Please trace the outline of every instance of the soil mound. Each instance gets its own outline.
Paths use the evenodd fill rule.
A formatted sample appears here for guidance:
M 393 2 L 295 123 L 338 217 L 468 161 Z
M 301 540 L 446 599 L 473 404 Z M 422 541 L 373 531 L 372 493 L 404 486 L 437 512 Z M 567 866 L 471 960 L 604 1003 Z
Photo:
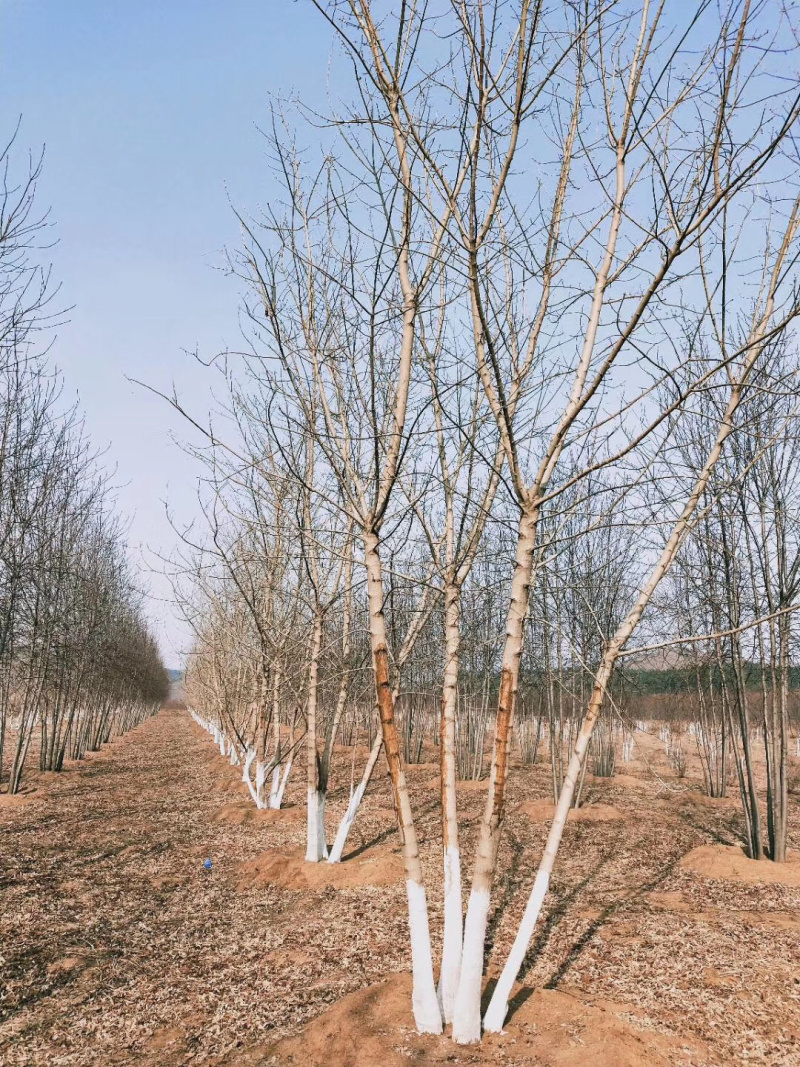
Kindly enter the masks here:
M 34 791 L 26 793 L 23 792 L 15 794 L 0 793 L 0 808 L 20 808 L 28 804 L 34 798 Z
M 278 809 L 257 809 L 253 803 L 228 804 L 221 808 L 211 817 L 211 821 L 218 824 L 223 823 L 231 825 L 256 824 L 265 824 L 269 825 L 282 822 L 298 821 L 305 816 L 303 809 L 295 806 Z
M 618 786 L 623 788 L 638 789 L 649 789 L 649 780 L 632 775 L 621 773 L 608 778 L 602 779 L 595 776 L 593 780 L 597 783 L 604 782 L 612 786 Z
M 242 863 L 239 867 L 238 890 L 244 890 L 265 885 L 276 885 L 295 890 L 316 889 L 332 886 L 339 888 L 355 888 L 365 886 L 385 886 L 397 884 L 403 877 L 403 865 L 401 855 L 384 848 L 370 850 L 339 863 L 307 863 L 301 851 L 290 853 L 268 850 L 258 855 L 255 859 Z
M 708 879 L 733 881 L 746 884 L 775 883 L 791 886 L 800 887 L 800 856 L 796 853 L 791 853 L 787 862 L 782 864 L 750 859 L 739 846 L 713 845 L 705 845 L 694 849 L 682 858 L 679 865 L 682 869 L 690 871 Z
M 227 793 L 240 794 L 243 790 L 247 796 L 246 790 L 247 788 L 242 779 L 241 774 L 229 774 L 224 772 L 210 778 L 214 788 L 221 793 Z
M 616 808 L 610 805 L 599 803 L 591 803 L 569 811 L 568 822 L 603 822 L 624 820 L 625 816 Z M 520 805 L 517 811 L 527 815 L 532 821 L 551 821 L 555 813 L 555 806 L 549 802 L 542 800 L 538 801 L 529 801 Z
M 407 1067 L 408 1063 L 482 1065 L 495 1064 L 536 1065 L 540 1067 L 667 1067 L 690 1062 L 677 1040 L 639 1030 L 609 1009 L 592 1005 L 572 995 L 553 990 L 521 990 L 516 999 L 524 1001 L 510 1017 L 504 1035 L 486 1035 L 480 1046 L 456 1046 L 449 1037 L 422 1037 L 415 1032 L 411 1011 L 410 976 L 399 975 L 345 997 L 298 1034 L 261 1050 L 263 1057 L 237 1061 L 290 1067 Z
M 478 791 L 487 790 L 489 785 L 489 778 L 478 779 L 480 780 L 468 779 L 458 780 L 456 784 L 457 790 L 468 791 Z

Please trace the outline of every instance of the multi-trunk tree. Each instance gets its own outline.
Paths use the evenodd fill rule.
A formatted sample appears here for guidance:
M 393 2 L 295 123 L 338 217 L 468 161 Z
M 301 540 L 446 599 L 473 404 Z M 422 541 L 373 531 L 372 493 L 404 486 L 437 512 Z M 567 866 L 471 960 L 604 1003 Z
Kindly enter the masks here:
M 679 11 L 645 1 L 636 5 L 441 0 L 427 5 L 316 0 L 354 74 L 354 86 L 307 150 L 286 113 L 275 114 L 270 139 L 275 194 L 265 217 L 244 221 L 245 249 L 233 266 L 247 286 L 252 349 L 247 358 L 247 411 L 292 472 L 305 508 L 298 559 L 333 545 L 333 529 L 352 531 L 354 572 L 362 577 L 374 688 L 406 865 L 415 1019 L 421 1031 L 439 1032 L 450 1019 L 457 1042 L 478 1041 L 487 925 L 503 821 L 515 713 L 521 686 L 548 702 L 557 810 L 521 926 L 483 1025 L 498 1030 L 536 924 L 597 720 L 614 702 L 611 678 L 663 579 L 717 495 L 715 471 L 736 437 L 749 396 L 762 383 L 770 353 L 796 320 L 797 162 L 793 136 L 800 110 L 800 91 L 777 47 L 795 41 L 787 13 L 746 1 Z M 445 905 L 445 949 L 437 999 L 421 861 L 404 763 L 418 752 L 411 715 L 424 726 L 431 702 L 398 700 L 395 576 L 419 574 L 420 545 L 432 560 L 440 635 L 424 631 L 408 669 L 429 680 L 437 641 Z M 495 713 L 469 712 L 466 723 L 493 720 L 488 786 L 463 929 L 455 777 L 462 659 L 477 663 L 474 619 L 465 619 L 476 562 L 492 552 L 490 588 L 506 597 L 499 632 L 484 639 L 486 687 Z M 778 624 L 759 631 L 768 686 L 762 699 L 771 768 L 780 768 L 787 647 Z M 746 529 L 769 526 L 770 560 L 761 596 L 768 609 L 794 595 L 790 542 L 778 535 L 776 492 L 761 490 Z M 314 619 L 331 598 L 307 594 L 323 584 L 306 567 L 307 647 L 322 647 Z M 675 443 L 703 410 L 696 464 L 685 463 Z M 315 678 L 309 673 L 304 708 L 310 723 Z M 783 796 L 779 769 L 770 772 L 770 792 Z

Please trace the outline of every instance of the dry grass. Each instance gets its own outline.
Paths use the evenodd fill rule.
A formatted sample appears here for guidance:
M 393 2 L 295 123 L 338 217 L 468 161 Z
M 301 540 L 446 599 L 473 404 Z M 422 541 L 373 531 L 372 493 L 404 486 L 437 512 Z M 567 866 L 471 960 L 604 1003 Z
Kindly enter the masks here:
M 7 1065 L 252 1064 L 267 1062 L 267 1050 L 344 996 L 407 967 L 404 890 L 400 884 L 294 889 L 266 881 L 240 889 L 242 865 L 270 850 L 291 855 L 303 845 L 305 827 L 297 807 L 276 818 L 232 817 L 247 808 L 245 789 L 184 712 L 169 710 L 63 775 L 31 776 L 32 791 L 21 806 L 0 806 L 2 911 L 0 915 L 2 994 L 0 1062 Z M 588 800 L 617 808 L 624 819 L 569 822 L 548 908 L 529 959 L 523 981 L 615 1007 L 616 1018 L 630 1018 L 657 1043 L 685 1037 L 705 1053 L 693 1053 L 692 1064 L 800 1064 L 800 888 L 775 883 L 749 884 L 705 877 L 680 865 L 682 857 L 700 845 L 736 843 L 740 820 L 736 803 L 705 801 L 694 780 L 648 779 L 645 764 L 634 763 L 623 778 L 589 782 Z M 513 773 L 491 928 L 490 974 L 508 949 L 548 827 L 517 809 L 548 796 L 548 772 L 540 767 Z M 384 775 L 374 782 L 350 839 L 354 851 L 386 854 L 397 847 Z M 438 868 L 438 807 L 430 765 L 410 772 L 427 869 Z M 470 853 L 484 792 L 474 788 L 458 793 Z M 329 815 L 332 827 L 347 800 L 345 756 Z M 440 936 L 438 876 L 429 878 L 434 941 Z M 304 785 L 299 766 L 290 781 L 289 802 L 299 807 Z M 791 820 L 797 848 L 800 812 L 794 800 Z M 451 1045 L 453 1063 L 477 1062 Z M 201 866 L 209 854 L 215 866 L 208 876 Z M 512 1062 L 498 1051 L 488 1062 Z

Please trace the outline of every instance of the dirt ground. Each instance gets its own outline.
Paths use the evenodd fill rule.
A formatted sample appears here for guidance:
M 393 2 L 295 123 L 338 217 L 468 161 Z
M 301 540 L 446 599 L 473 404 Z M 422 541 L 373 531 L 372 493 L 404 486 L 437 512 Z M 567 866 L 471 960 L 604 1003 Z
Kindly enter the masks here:
M 586 814 L 568 822 L 546 914 L 530 954 L 506 1033 L 473 1050 L 414 1034 L 409 1008 L 404 890 L 385 775 L 375 780 L 351 835 L 352 859 L 340 868 L 307 873 L 302 861 L 304 768 L 296 766 L 284 813 L 256 813 L 238 776 L 184 711 L 166 711 L 62 775 L 32 775 L 22 798 L 0 798 L 0 1064 L 9 1065 L 207 1064 L 246 1067 L 289 1064 L 365 1067 L 436 1063 L 570 1067 L 665 1067 L 669 1065 L 800 1065 L 800 861 L 787 866 L 780 881 L 769 879 L 771 863 L 756 870 L 737 848 L 738 801 L 704 799 L 695 780 L 652 776 L 649 760 L 639 758 L 614 779 L 588 781 Z M 489 977 L 505 959 L 548 827 L 548 768 L 514 769 L 490 927 Z M 436 766 L 430 763 L 409 769 L 428 879 L 435 948 L 440 934 Z M 466 823 L 463 846 L 470 855 L 484 788 L 469 785 L 458 792 Z M 349 758 L 340 752 L 328 817 L 333 828 L 348 798 Z M 793 845 L 800 845 L 800 806 L 792 799 Z

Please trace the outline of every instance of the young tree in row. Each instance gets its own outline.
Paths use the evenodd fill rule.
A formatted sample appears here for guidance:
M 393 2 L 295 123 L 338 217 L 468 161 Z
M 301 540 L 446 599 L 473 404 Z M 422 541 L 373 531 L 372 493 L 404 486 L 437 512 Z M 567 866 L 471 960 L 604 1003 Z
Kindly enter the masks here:
M 517 553 L 507 620 L 490 781 L 467 915 L 453 1023 L 456 1041 L 478 1041 L 485 934 L 503 813 L 510 736 L 540 521 L 545 504 L 593 470 L 607 467 L 629 482 L 642 476 L 643 444 L 666 433 L 690 394 L 712 381 L 720 367 L 730 370 L 734 411 L 749 373 L 749 358 L 794 315 L 781 301 L 793 255 L 793 225 L 786 231 L 787 249 L 771 261 L 750 333 L 734 341 L 727 316 L 710 367 L 676 345 L 674 304 L 680 303 L 689 341 L 708 323 L 714 301 L 748 298 L 736 284 L 751 265 L 721 233 L 741 224 L 740 239 L 751 234 L 759 190 L 793 179 L 789 137 L 798 114 L 797 85 L 780 80 L 775 50 L 776 31 L 764 6 L 733 3 L 719 11 L 703 4 L 686 18 L 669 20 L 664 8 L 645 2 L 636 11 L 592 6 L 482 3 L 403 8 L 397 15 L 363 0 L 318 5 L 331 21 L 360 74 L 361 119 L 378 147 L 384 131 L 374 120 L 380 114 L 425 183 L 405 233 L 429 226 L 435 204 L 465 278 L 476 366 L 502 442 L 510 487 L 519 510 Z M 546 859 L 526 921 L 538 914 L 560 834 L 563 801 L 574 790 L 573 763 L 582 760 L 616 655 L 634 628 L 652 589 L 646 581 L 640 605 L 604 653 L 590 707 L 566 775 Z M 552 163 L 536 159 L 539 190 L 533 201 L 522 175 L 527 145 L 557 144 Z M 688 370 L 681 392 L 662 403 L 665 383 Z M 494 1028 L 506 1013 L 500 989 L 488 1019 Z M 413 48 L 419 40 L 447 42 L 447 54 Z M 433 107 L 431 94 L 445 65 L 449 76 Z M 774 88 L 768 113 L 760 106 L 766 81 Z M 459 316 L 461 306 L 452 298 L 449 314 Z

